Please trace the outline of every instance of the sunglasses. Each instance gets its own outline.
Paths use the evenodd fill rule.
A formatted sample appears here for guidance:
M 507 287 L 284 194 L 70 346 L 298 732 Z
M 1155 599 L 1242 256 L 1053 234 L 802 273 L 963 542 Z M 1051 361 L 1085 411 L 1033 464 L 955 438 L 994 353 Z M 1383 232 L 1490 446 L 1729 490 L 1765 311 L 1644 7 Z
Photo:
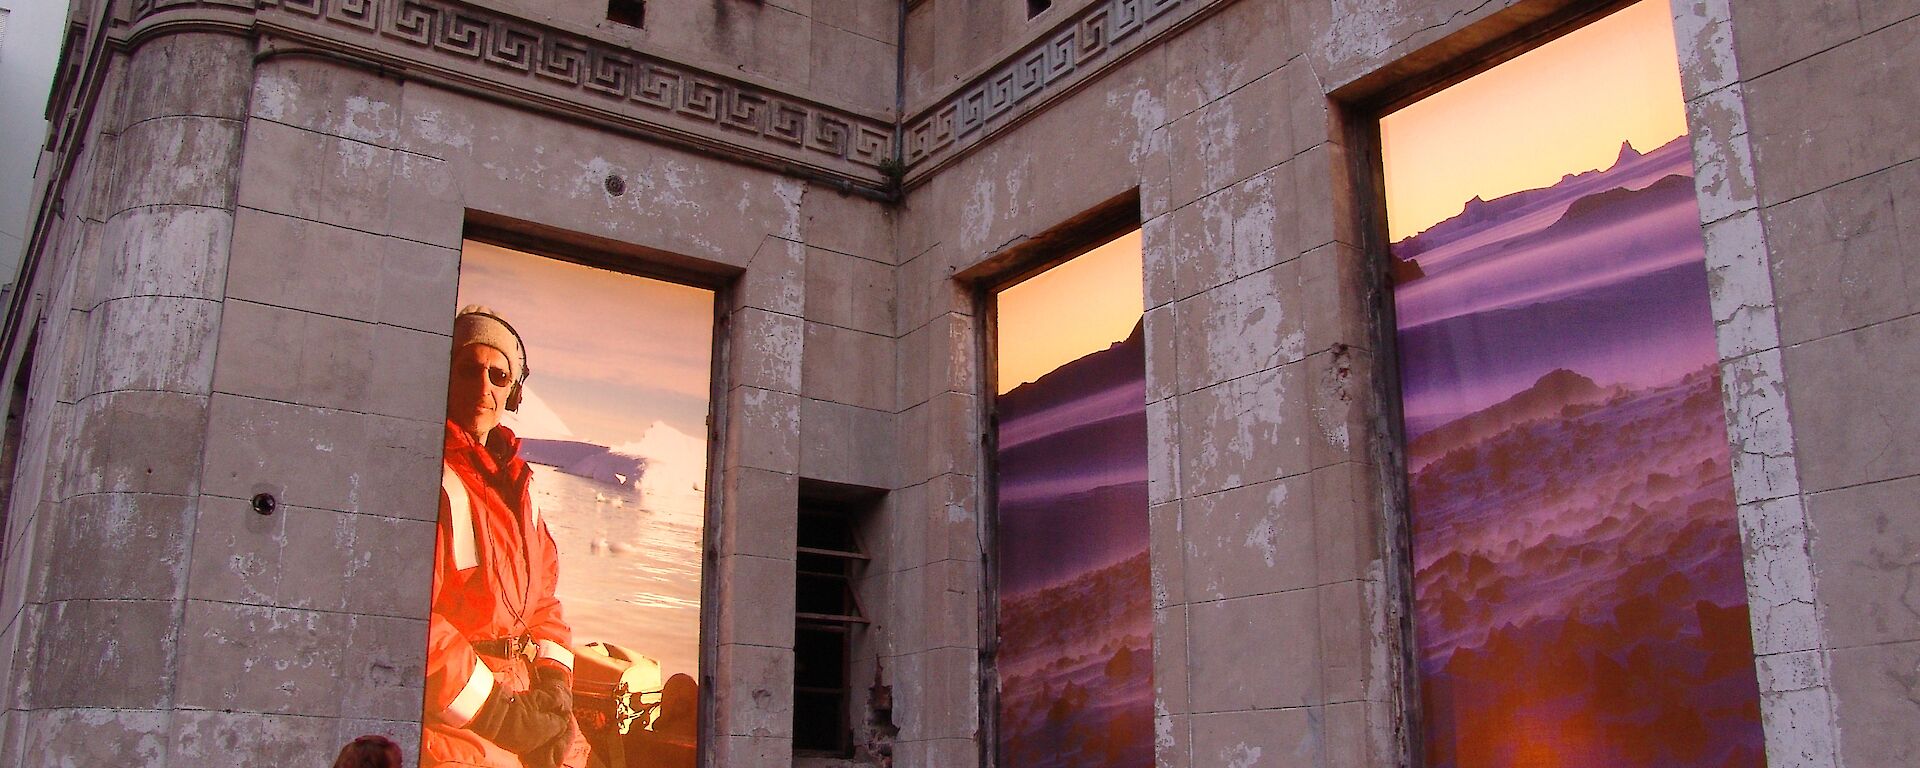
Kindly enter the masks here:
M 468 378 L 484 372 L 488 381 L 495 387 L 506 387 L 511 381 L 510 371 L 498 367 L 482 365 L 476 362 L 466 361 L 455 365 L 453 371 L 456 376 L 462 378 Z

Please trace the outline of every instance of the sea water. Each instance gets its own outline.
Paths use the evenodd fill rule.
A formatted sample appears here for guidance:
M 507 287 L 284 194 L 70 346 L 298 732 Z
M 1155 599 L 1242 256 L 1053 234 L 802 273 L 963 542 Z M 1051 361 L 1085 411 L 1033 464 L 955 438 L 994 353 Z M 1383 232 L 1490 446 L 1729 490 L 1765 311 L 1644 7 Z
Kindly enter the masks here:
M 656 489 L 652 492 L 571 475 L 549 466 L 532 464 L 535 499 L 561 553 L 558 597 L 577 646 L 596 640 L 620 645 L 660 661 L 663 677 L 684 672 L 697 678 L 704 504 L 697 489 Z

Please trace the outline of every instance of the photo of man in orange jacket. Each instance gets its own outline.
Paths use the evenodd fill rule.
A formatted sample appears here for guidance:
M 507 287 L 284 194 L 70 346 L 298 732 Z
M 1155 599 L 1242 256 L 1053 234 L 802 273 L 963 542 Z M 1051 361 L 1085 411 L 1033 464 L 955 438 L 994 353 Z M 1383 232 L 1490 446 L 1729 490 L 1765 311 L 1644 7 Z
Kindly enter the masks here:
M 446 412 L 443 470 L 429 632 L 421 765 L 490 768 L 554 768 L 569 764 L 579 734 L 572 715 L 572 632 L 555 597 L 560 564 L 556 545 L 530 493 L 531 470 L 520 455 L 518 437 L 500 422 L 505 412 L 517 410 L 528 371 L 526 348 L 515 329 L 497 313 L 475 304 L 456 313 Z

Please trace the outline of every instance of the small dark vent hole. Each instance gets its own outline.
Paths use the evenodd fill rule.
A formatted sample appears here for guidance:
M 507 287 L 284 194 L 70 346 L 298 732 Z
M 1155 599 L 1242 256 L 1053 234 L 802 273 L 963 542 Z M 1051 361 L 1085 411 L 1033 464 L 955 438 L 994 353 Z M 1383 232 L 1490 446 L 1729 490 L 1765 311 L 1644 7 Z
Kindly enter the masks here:
M 616 23 L 638 28 L 643 26 L 644 5 L 643 0 L 609 0 L 607 12 L 607 19 Z
M 1027 6 L 1027 14 L 1029 19 L 1034 17 L 1047 10 L 1052 5 L 1052 0 L 1026 0 Z

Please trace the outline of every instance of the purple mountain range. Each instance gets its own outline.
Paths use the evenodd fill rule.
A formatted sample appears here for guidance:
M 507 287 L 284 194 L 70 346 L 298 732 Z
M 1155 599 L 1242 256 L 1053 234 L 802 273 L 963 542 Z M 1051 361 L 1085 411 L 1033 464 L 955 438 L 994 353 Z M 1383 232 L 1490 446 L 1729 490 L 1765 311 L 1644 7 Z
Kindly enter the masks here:
M 1127 339 L 1069 363 L 997 399 L 997 572 L 999 583 L 996 672 L 1001 692 L 997 749 L 1003 764 L 1040 768 L 1146 768 L 1153 763 L 1150 576 L 1146 481 L 1145 360 L 1141 325 L 1136 324 Z
M 1132 556 L 1147 548 L 1144 347 L 1139 323 L 1125 340 L 1073 361 L 998 398 L 998 538 L 1000 588 L 1007 593 L 1020 593 L 1050 586 Z
M 1461 214 L 1395 246 L 1398 342 L 1407 419 L 1416 650 L 1426 731 L 1424 763 L 1435 768 L 1535 765 L 1593 768 L 1764 765 L 1758 705 L 1698 210 L 1683 139 L 1643 155 L 1626 147 L 1610 169 L 1566 176 L 1555 186 L 1468 204 Z
M 1619 162 L 1610 169 L 1569 176 L 1557 186 L 1470 204 L 1463 213 L 1393 246 L 1401 266 L 1395 292 L 1403 368 L 1422 372 L 1403 386 L 1409 430 L 1414 435 L 1515 394 L 1553 370 L 1574 370 L 1603 383 L 1648 386 L 1673 379 L 1712 360 L 1713 346 L 1697 206 L 1685 141 L 1680 139 L 1644 155 L 1624 146 Z M 1505 212 L 1504 222 L 1488 212 Z
M 1623 142 L 1614 164 L 1608 168 L 1567 175 L 1550 187 L 1518 191 L 1489 201 L 1476 196 L 1465 203 L 1461 212 L 1393 245 L 1394 255 L 1400 259 L 1411 259 L 1439 245 L 1460 245 L 1470 234 L 1511 225 L 1513 217 L 1544 212 L 1554 216 L 1572 202 L 1587 195 L 1620 187 L 1640 187 L 1690 165 L 1689 145 L 1685 137 L 1679 137 L 1647 153 L 1638 152 L 1629 142 Z

